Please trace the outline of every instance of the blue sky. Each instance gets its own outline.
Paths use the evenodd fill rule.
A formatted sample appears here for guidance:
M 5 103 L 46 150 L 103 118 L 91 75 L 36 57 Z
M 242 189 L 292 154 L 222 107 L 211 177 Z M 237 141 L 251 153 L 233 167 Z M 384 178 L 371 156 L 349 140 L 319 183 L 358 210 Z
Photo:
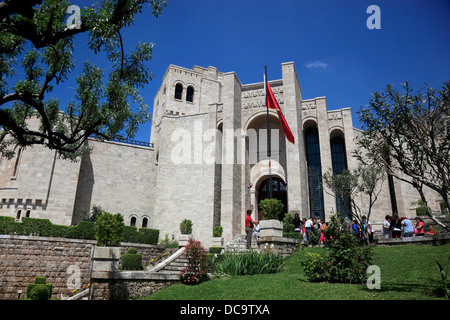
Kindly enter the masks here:
M 444 81 L 450 80 L 450 0 L 308 0 L 239 0 L 167 0 L 167 6 L 159 17 L 155 18 L 148 7 L 137 19 L 135 24 L 122 34 L 127 46 L 134 47 L 138 41 L 155 43 L 154 54 L 149 66 L 155 78 L 141 91 L 151 111 L 153 100 L 168 66 L 173 64 L 188 68 L 197 65 L 205 67 L 214 66 L 223 72 L 235 71 L 243 84 L 262 81 L 264 64 L 268 66 L 268 79 L 273 80 L 281 78 L 281 63 L 291 61 L 295 63 L 304 99 L 326 96 L 329 110 L 346 107 L 352 108 L 354 127 L 360 127 L 356 110 L 369 102 L 372 92 L 383 91 L 388 83 L 399 87 L 406 79 L 415 88 L 422 88 L 425 82 L 434 87 L 440 87 Z M 370 5 L 378 5 L 381 11 L 381 29 L 368 30 L 366 22 L 371 15 L 365 12 Z M 151 124 L 143 124 L 136 136 L 137 140 L 149 141 Z M 74 1 L 72 3 L 82 6 L 93 1 Z M 79 50 L 89 50 L 82 46 Z

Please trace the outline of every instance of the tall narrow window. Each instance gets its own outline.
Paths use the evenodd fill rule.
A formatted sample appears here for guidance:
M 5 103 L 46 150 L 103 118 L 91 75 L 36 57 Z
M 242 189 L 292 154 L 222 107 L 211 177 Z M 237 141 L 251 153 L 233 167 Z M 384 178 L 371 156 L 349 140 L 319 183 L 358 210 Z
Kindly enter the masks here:
M 194 96 L 194 88 L 192 86 L 188 86 L 187 89 L 186 97 L 186 101 L 191 102 L 193 102 Z
M 21 209 L 17 210 L 16 215 L 16 221 L 19 221 L 21 217 L 21 210 L 19 210 Z
M 22 152 L 22 148 L 18 148 L 20 149 L 18 150 L 16 159 L 13 172 L 13 177 L 16 177 L 17 174 L 20 161 L 21 154 Z
M 182 85 L 178 83 L 177 85 L 176 83 L 175 90 L 175 99 L 179 99 L 180 100 L 182 99 L 182 95 L 183 89 Z
M 136 217 L 131 217 L 130 222 L 130 226 L 136 226 Z
M 321 219 L 325 219 L 324 203 L 323 192 L 320 187 L 322 183 L 322 179 L 321 162 L 318 129 L 316 128 L 308 128 L 305 133 L 307 164 L 310 208 L 310 216 Z
M 345 144 L 344 140 L 340 137 L 336 137 L 331 140 L 331 150 L 332 158 L 333 174 L 339 174 L 348 168 L 347 167 Z M 336 198 L 336 205 L 337 213 L 343 216 L 351 217 L 351 212 L 350 203 L 349 199 L 344 199 L 344 201 L 340 201 L 340 200 Z
M 147 228 L 148 222 L 148 218 L 143 218 L 142 223 L 142 228 Z
M 30 210 L 27 210 L 26 213 L 26 217 L 29 218 L 30 216 Z

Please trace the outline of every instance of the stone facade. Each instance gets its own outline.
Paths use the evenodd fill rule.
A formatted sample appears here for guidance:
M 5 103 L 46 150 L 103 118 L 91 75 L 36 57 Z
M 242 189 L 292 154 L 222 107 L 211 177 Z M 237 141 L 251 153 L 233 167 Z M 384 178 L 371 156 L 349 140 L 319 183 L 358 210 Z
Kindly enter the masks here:
M 87 144 L 93 147 L 92 152 L 77 163 L 58 159 L 54 152 L 39 146 L 22 150 L 12 160 L 0 159 L 0 214 L 19 218 L 25 216 L 51 219 L 52 223 L 71 224 L 78 222 L 76 212 L 98 205 L 110 213 L 120 212 L 124 216 L 126 224 L 134 224 L 139 228 L 143 226 L 159 229 L 161 237 L 169 236 L 178 239 L 180 235 L 179 225 L 184 218 L 193 221 L 193 237 L 208 247 L 212 245 L 212 227 L 222 225 L 224 244 L 244 233 L 244 219 L 246 210 L 252 208 L 255 220 L 259 202 L 265 195 L 269 174 L 277 185 L 276 196 L 285 203 L 286 211 L 305 217 L 315 214 L 326 219 L 339 209 L 335 198 L 325 189 L 320 193 L 314 184 L 322 174 L 336 167 L 336 146 L 342 146 L 340 167 L 355 169 L 358 163 L 352 155 L 361 132 L 353 127 L 351 109 L 328 110 L 326 97 L 304 98 L 294 63 L 290 62 L 281 64 L 282 78 L 269 82 L 295 139 L 295 144 L 288 142 L 283 135 L 276 111 L 269 111 L 272 152 L 270 163 L 267 154 L 267 113 L 264 101 L 264 82 L 242 84 L 235 72 L 221 72 L 214 67 L 206 68 L 195 66 L 191 69 L 169 65 L 154 100 L 150 146 L 139 146 L 123 143 L 88 140 Z M 419 195 L 407 184 L 394 180 L 390 189 L 385 179 L 382 191 L 371 216 L 372 223 L 381 223 L 386 214 L 392 214 L 394 202 L 400 216 L 415 216 L 415 206 L 410 203 L 419 199 Z M 433 210 L 439 211 L 439 196 L 427 189 L 427 195 Z M 315 151 L 316 167 L 312 168 L 308 157 Z M 312 137 L 308 132 L 313 132 L 317 147 L 312 148 L 308 139 Z M 368 201 L 362 197 L 358 201 L 364 209 Z
M 97 241 L 38 237 L 18 236 L 0 235 L 0 300 L 13 300 L 18 298 L 18 290 L 22 290 L 21 298 L 26 298 L 27 284 L 35 281 L 35 277 L 40 276 L 46 277 L 46 281 L 53 283 L 52 298 L 60 298 L 65 292 L 75 272 L 79 272 L 81 285 L 91 282 L 91 263 L 92 251 Z M 153 245 L 133 244 L 123 243 L 119 250 L 121 254 L 126 253 L 131 246 L 136 247 L 139 253 L 143 255 L 143 261 L 152 259 L 164 251 L 163 247 Z

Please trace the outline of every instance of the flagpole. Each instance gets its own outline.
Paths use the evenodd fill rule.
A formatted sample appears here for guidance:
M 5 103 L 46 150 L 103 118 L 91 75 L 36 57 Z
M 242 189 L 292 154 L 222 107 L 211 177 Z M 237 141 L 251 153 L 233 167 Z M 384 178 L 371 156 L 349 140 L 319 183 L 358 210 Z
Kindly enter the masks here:
M 272 189 L 271 168 L 271 137 L 269 121 L 269 115 L 268 98 L 266 82 L 266 80 L 268 84 L 267 75 L 267 67 L 266 65 L 264 66 L 265 72 L 264 86 L 265 92 L 265 102 L 267 114 L 267 153 L 269 160 L 269 178 L 268 189 L 269 199 L 273 198 L 272 197 Z

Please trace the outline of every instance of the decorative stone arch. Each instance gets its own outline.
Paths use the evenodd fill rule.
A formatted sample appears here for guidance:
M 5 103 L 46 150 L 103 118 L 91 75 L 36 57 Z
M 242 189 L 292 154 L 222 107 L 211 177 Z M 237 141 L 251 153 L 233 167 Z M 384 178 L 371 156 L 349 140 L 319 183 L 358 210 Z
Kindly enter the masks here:
M 302 120 L 302 129 L 304 133 L 307 129 L 308 129 L 312 127 L 317 128 L 318 128 L 318 123 L 317 118 L 312 116 L 308 116 Z
M 262 160 L 252 167 L 250 171 L 250 185 L 248 186 L 250 190 L 250 202 L 251 206 L 255 209 L 254 212 L 257 213 L 258 211 L 258 200 L 259 196 L 258 191 L 262 183 L 269 177 L 269 172 L 272 178 L 279 178 L 287 184 L 285 171 L 281 164 L 277 161 L 271 159 L 271 167 L 269 171 L 269 160 Z M 257 218 L 255 215 L 255 219 Z
M 137 215 L 133 214 L 131 215 L 129 215 L 128 222 L 129 220 L 129 225 L 132 226 L 136 226 L 137 224 L 138 219 Z
M 174 99 L 178 101 L 182 101 L 183 100 L 183 96 L 185 85 L 185 83 L 184 82 L 180 80 L 176 80 L 172 85 L 174 95 Z
M 148 228 L 150 220 L 149 216 L 147 215 L 143 215 L 141 218 L 141 228 Z
M 195 98 L 197 90 L 196 86 L 192 83 L 191 84 L 190 82 L 186 84 L 186 102 L 193 103 L 194 103 Z
M 335 138 L 338 137 L 339 137 L 345 140 L 345 135 L 343 127 L 339 126 L 334 126 L 330 128 L 329 129 L 329 133 L 330 141 Z

